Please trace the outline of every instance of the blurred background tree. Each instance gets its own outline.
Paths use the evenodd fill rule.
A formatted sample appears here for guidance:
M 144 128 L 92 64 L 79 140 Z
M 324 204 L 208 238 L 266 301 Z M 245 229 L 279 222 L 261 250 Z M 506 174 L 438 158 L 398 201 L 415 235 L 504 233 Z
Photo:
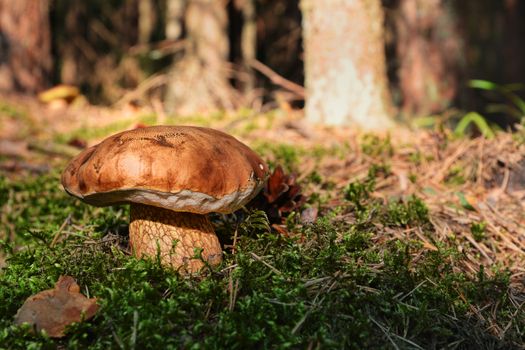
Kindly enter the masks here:
M 405 119 L 439 113 L 452 109 L 484 111 L 488 91 L 473 91 L 466 83 L 471 79 L 486 79 L 500 84 L 525 82 L 525 50 L 521 42 L 525 36 L 525 2 L 517 0 L 489 0 L 464 2 L 449 0 L 350 0 L 318 1 L 278 0 L 94 0 L 87 2 L 73 2 L 65 0 L 19 1 L 0 0 L 0 91 L 33 94 L 53 84 L 65 83 L 78 86 L 92 103 L 107 104 L 132 101 L 143 105 L 160 100 L 167 111 L 178 113 L 196 113 L 244 107 L 259 111 L 285 106 L 303 109 L 306 95 L 306 113 L 308 122 L 342 123 L 370 127 L 388 125 L 397 115 Z M 517 122 L 516 117 L 495 113 L 492 120 L 505 124 Z M 356 71 L 353 79 L 348 75 L 349 67 Z
M 95 0 L 87 2 L 73 2 L 65 0 L 53 0 L 51 8 L 51 19 L 53 43 L 54 69 L 54 82 L 79 86 L 93 103 L 111 103 L 116 101 L 120 98 L 130 89 L 134 89 L 150 75 L 154 73 L 156 69 L 146 64 L 142 66 L 142 60 L 149 54 L 150 46 L 139 44 L 139 10 L 138 1 L 114 0 L 110 1 L 100 0 Z M 162 29 L 156 27 L 150 35 L 150 40 L 158 41 L 164 35 Z
M 52 65 L 51 48 L 51 37 L 49 15 L 49 2 L 45 0 L 40 1 L 24 0 L 13 1 L 9 0 L 0 0 L 0 92 L 24 92 L 35 93 L 47 87 L 50 82 Z
M 229 81 L 229 63 L 228 16 L 226 6 L 226 2 L 213 0 L 168 0 L 167 4 L 170 11 L 170 20 L 166 26 L 173 25 L 171 21 L 181 21 L 180 27 L 185 28 L 185 36 L 172 38 L 184 40 L 184 53 L 181 58 L 175 60 L 169 70 L 169 79 L 167 84 L 166 105 L 169 111 L 177 111 L 185 114 L 209 112 L 218 109 L 234 109 L 237 96 Z
M 459 86 L 464 78 L 463 71 L 464 66 L 463 53 L 463 38 L 458 26 L 456 14 L 451 7 L 450 1 L 442 0 L 400 0 L 395 9 L 394 17 L 395 25 L 395 37 L 396 54 L 399 62 L 398 71 L 399 87 L 401 94 L 401 110 L 407 116 L 422 116 L 440 112 L 451 106 L 458 93 Z

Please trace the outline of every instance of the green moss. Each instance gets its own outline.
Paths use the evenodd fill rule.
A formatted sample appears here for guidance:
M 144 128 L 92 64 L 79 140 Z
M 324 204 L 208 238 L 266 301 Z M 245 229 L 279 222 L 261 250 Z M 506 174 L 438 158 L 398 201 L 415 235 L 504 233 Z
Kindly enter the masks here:
M 445 179 L 445 183 L 448 185 L 460 185 L 465 184 L 466 180 L 464 172 L 464 167 L 461 165 L 456 165 L 451 167 Z
M 295 146 L 280 143 L 276 144 L 274 143 L 260 142 L 253 145 L 253 149 L 259 154 L 269 159 L 268 163 L 272 169 L 277 165 L 282 165 L 286 172 L 290 172 L 296 170 L 298 165 L 300 156 L 305 154 L 306 150 L 300 148 Z
M 425 204 L 417 197 L 411 196 L 405 201 L 400 200 L 388 203 L 385 213 L 384 220 L 383 222 L 390 226 L 397 226 L 418 225 L 422 226 L 429 223 L 428 210 Z
M 0 116 L 3 117 L 11 118 L 16 119 L 28 119 L 28 112 L 4 101 L 0 101 Z
M 379 157 L 383 158 L 392 157 L 394 150 L 391 141 L 390 136 L 383 137 L 373 134 L 365 134 L 362 138 L 360 143 L 362 152 L 367 155 L 373 157 Z
M 9 135 L 19 138 L 25 137 L 32 133 L 36 131 L 36 127 L 34 122 L 31 118 L 29 113 L 27 109 L 20 106 L 16 106 L 8 102 L 0 100 L 0 124 L 4 123 L 10 119 L 16 122 L 17 127 L 16 131 L 16 135 Z
M 156 124 L 157 118 L 156 114 L 147 114 L 133 119 L 129 119 L 119 120 L 103 126 L 97 127 L 90 126 L 90 127 L 83 126 L 76 130 L 74 130 L 66 135 L 60 134 L 56 136 L 56 142 L 66 142 L 74 138 L 85 140 L 99 139 L 106 137 L 115 133 L 123 131 L 129 128 L 135 124 L 143 124 L 147 126 Z
M 470 229 L 474 239 L 478 242 L 483 241 L 486 237 L 485 229 L 486 227 L 486 222 L 480 222 L 476 223 L 472 223 Z
M 0 239 L 21 244 L 26 241 L 33 241 L 39 237 L 42 240 L 52 237 L 67 220 L 74 223 L 83 222 L 82 232 L 101 236 L 106 229 L 115 229 L 126 222 L 127 213 L 126 209 L 117 207 L 97 208 L 86 205 L 66 194 L 59 181 L 59 171 L 49 174 L 26 178 L 16 181 L 0 176 Z
M 68 197 L 60 187 L 57 173 L 16 182 L 0 177 L 0 204 L 2 208 L 2 251 L 8 256 L 7 265 L 0 274 L 0 348 L 15 349 L 89 348 L 93 349 L 228 348 L 306 348 L 351 349 L 410 348 L 486 348 L 488 343 L 497 348 L 513 348 L 524 341 L 525 314 L 516 312 L 508 293 L 509 277 L 505 271 L 497 271 L 489 276 L 482 270 L 473 278 L 455 269 L 465 258 L 455 247 L 436 242 L 437 251 L 425 250 L 420 242 L 392 238 L 380 241 L 383 227 L 416 226 L 429 231 L 427 206 L 416 197 L 382 203 L 371 196 L 376 178 L 388 171 L 387 167 L 373 167 L 364 181 L 349 184 L 342 194 L 346 200 L 341 206 L 322 212 L 315 223 L 304 226 L 292 218 L 289 223 L 292 236 L 284 237 L 271 231 L 264 213 L 255 211 L 232 217 L 214 216 L 221 240 L 231 242 L 236 231 L 238 238 L 234 252 L 226 246 L 223 264 L 206 272 L 200 277 L 183 277 L 151 260 L 138 260 L 128 255 L 126 230 L 127 212 L 126 208 L 93 208 Z M 63 273 L 76 278 L 83 293 L 97 297 L 101 307 L 94 319 L 70 327 L 66 338 L 53 340 L 43 335 L 30 335 L 26 327 L 16 327 L 11 323 L 17 310 L 28 296 L 52 286 Z M 512 322 L 503 339 L 493 336 L 487 326 L 480 322 L 483 318 L 502 328 Z M 355 214 L 358 219 L 342 221 L 341 217 Z M 51 244 L 58 231 L 61 237 L 56 245 Z

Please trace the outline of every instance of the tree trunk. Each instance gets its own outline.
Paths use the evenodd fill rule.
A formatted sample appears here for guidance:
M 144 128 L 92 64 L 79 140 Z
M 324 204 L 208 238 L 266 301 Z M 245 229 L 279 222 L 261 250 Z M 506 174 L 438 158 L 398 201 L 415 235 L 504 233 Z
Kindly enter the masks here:
M 525 22 L 524 24 L 525 5 L 523 1 L 513 0 L 504 0 L 504 18 L 503 37 L 502 39 L 504 47 L 502 51 L 503 57 L 503 78 L 501 81 L 507 83 L 525 82 L 525 71 L 523 62 L 525 62 L 525 51 L 523 43 L 523 39 L 525 36 Z
M 138 44 L 145 44 L 149 43 L 154 27 L 156 23 L 156 14 L 153 1 L 151 0 L 138 0 Z
M 235 99 L 233 95 L 233 90 L 229 82 L 227 73 L 229 48 L 227 29 L 227 14 L 224 2 L 215 0 L 188 0 L 184 17 L 186 33 L 186 51 L 183 58 L 175 61 L 170 73 L 170 81 L 167 88 L 166 101 L 166 108 L 170 111 L 175 111 L 182 114 L 201 113 L 206 113 L 218 108 L 229 109 L 233 107 Z
M 303 16 L 303 35 L 305 55 L 306 119 L 313 123 L 324 123 L 334 125 L 353 125 L 367 129 L 383 129 L 393 124 L 390 116 L 391 106 L 386 73 L 383 32 L 383 13 L 380 0 L 332 0 L 328 1 L 302 0 L 301 5 Z
M 397 42 L 397 54 L 400 64 L 398 72 L 400 88 L 403 100 L 402 109 L 405 114 L 412 116 L 420 116 L 440 112 L 450 106 L 457 94 L 461 72 L 462 48 L 462 42 L 452 10 L 446 6 L 444 0 L 401 0 L 396 20 Z
M 182 37 L 183 29 L 183 19 L 186 6 L 187 0 L 167 0 L 166 5 L 166 17 L 165 34 L 167 39 L 172 40 L 177 40 Z
M 240 8 L 241 8 L 243 17 L 243 23 L 241 39 L 241 49 L 244 69 L 246 73 L 246 79 L 243 88 L 243 92 L 246 94 L 253 93 L 253 89 L 255 88 L 255 74 L 251 66 L 251 64 L 256 58 L 257 37 L 256 36 L 257 32 L 256 23 L 257 19 L 256 14 L 255 0 L 245 0 L 241 1 L 237 1 Z
M 49 83 L 51 69 L 52 65 L 50 35 L 49 10 L 49 0 L 0 0 L 0 92 L 14 92 L 35 93 L 47 87 Z

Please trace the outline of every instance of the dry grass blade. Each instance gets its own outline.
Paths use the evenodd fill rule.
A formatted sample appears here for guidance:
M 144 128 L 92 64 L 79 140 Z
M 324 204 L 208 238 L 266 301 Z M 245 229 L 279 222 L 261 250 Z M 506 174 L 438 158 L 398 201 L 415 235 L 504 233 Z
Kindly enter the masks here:
M 457 161 L 464 153 L 468 151 L 471 145 L 468 141 L 463 141 L 450 156 L 445 159 L 442 163 L 436 164 L 436 166 L 439 170 L 431 177 L 432 182 L 438 183 L 442 182 L 453 163 Z
M 383 165 L 387 167 L 387 172 L 376 175 L 374 189 L 371 196 L 385 204 L 395 199 L 415 195 L 422 199 L 429 210 L 429 215 L 435 234 L 419 230 L 407 230 L 408 227 L 384 228 L 378 238 L 382 242 L 391 237 L 405 240 L 414 239 L 420 241 L 425 249 L 436 250 L 440 241 L 453 242 L 468 258 L 461 266 L 470 274 L 475 274 L 480 265 L 487 267 L 487 273 L 492 273 L 489 267 L 499 263 L 515 272 L 525 261 L 525 202 L 522 195 L 525 191 L 525 177 L 521 175 L 525 166 L 525 144 L 509 133 L 500 133 L 493 139 L 453 139 L 444 134 L 433 132 L 423 132 L 413 133 L 397 130 L 384 137 L 372 136 L 372 146 L 365 146 L 363 134 L 341 129 L 327 133 L 317 130 L 316 142 L 322 142 L 324 136 L 327 143 L 338 140 L 346 146 L 344 155 L 324 156 L 318 163 L 317 172 L 335 186 L 329 190 L 312 186 L 303 190 L 306 197 L 313 193 L 336 199 L 349 183 L 366 181 L 372 166 Z M 355 214 L 343 212 L 335 217 L 350 223 L 355 223 Z M 345 203 L 335 199 L 326 203 L 325 209 L 341 207 Z M 472 228 L 478 226 L 480 236 L 473 237 Z M 354 144 L 343 141 L 349 138 L 362 141 Z M 311 147 L 311 140 L 305 139 L 305 148 Z M 383 237 L 386 229 L 389 237 Z
M 398 350 L 400 349 L 396 343 L 395 343 L 390 335 L 390 333 L 386 327 L 385 327 L 370 316 L 369 317 L 369 318 L 385 335 L 389 341 L 392 345 L 394 349 Z
M 269 268 L 270 270 L 279 275 L 282 275 L 282 272 L 277 269 L 270 264 L 265 261 L 264 260 L 263 258 L 252 252 L 250 252 L 250 254 L 255 260 L 260 262 Z
M 71 223 L 71 219 L 72 215 L 70 214 L 69 214 L 64 221 L 55 234 L 53 239 L 50 245 L 52 247 L 54 247 L 58 241 L 59 238 L 65 227 Z

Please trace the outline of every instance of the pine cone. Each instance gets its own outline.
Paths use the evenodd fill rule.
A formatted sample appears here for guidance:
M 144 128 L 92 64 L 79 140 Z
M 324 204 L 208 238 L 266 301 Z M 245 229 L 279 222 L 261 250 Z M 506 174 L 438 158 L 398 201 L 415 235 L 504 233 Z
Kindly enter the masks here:
M 265 211 L 269 219 L 271 224 L 280 224 L 284 222 L 284 218 L 290 213 L 299 209 L 304 204 L 306 200 L 305 196 L 301 193 L 301 189 L 300 185 L 296 184 L 296 178 L 295 174 L 285 174 L 281 166 L 277 166 L 269 178 L 263 191 L 256 197 L 252 201 L 249 206 L 258 209 Z

